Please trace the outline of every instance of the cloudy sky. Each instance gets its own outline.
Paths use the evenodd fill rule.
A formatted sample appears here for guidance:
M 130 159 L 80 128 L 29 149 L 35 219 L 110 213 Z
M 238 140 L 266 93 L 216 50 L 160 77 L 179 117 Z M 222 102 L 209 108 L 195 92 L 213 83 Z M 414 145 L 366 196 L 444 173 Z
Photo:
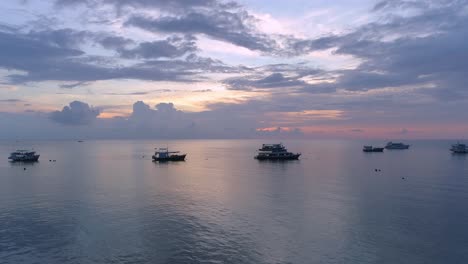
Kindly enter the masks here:
M 291 0 L 287 1 L 247 0 L 232 1 L 208 0 L 1 0 L 0 8 L 0 139 L 47 138 L 241 138 L 264 137 L 339 138 L 447 138 L 460 139 L 468 137 L 468 0 L 343 0 L 329 1 Z

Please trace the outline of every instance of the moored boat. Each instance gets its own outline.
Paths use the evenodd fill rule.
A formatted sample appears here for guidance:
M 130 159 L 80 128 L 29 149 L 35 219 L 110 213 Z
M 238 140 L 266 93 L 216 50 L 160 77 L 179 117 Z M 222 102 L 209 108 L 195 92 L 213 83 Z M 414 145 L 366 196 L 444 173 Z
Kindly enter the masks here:
M 185 158 L 187 154 L 177 154 L 181 152 L 179 151 L 169 151 L 168 148 L 160 148 L 156 150 L 154 155 L 152 157 L 153 161 L 165 162 L 166 161 L 185 161 Z
M 365 146 L 364 146 L 363 148 L 363 152 L 383 152 L 384 148 L 382 147 Z
M 258 153 L 254 158 L 258 160 L 298 160 L 301 155 L 301 153 L 295 153 L 289 152 L 281 143 L 279 144 L 263 144 L 261 148 L 258 151 Z
M 450 149 L 453 153 L 458 154 L 467 154 L 468 152 L 468 148 L 465 144 L 459 143 L 455 144 L 454 143 Z
M 386 146 L 385 145 L 385 149 L 395 149 L 400 150 L 407 149 L 411 146 L 410 145 L 401 143 L 388 142 Z
M 16 151 L 11 153 L 9 157 L 7 158 L 13 162 L 37 162 L 40 156 L 39 154 L 36 154 L 36 152 L 31 150 L 18 150 Z

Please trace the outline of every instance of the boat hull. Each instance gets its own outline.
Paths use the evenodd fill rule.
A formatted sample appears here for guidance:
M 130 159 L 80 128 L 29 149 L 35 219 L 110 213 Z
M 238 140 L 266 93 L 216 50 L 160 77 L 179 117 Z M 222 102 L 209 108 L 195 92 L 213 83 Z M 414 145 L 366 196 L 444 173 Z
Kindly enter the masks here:
M 254 157 L 255 159 L 260 160 L 298 160 L 301 155 L 302 154 L 292 154 L 294 155 L 284 156 L 278 156 L 274 157 L 268 156 L 260 156 L 258 155 Z
M 383 152 L 384 148 L 374 148 L 372 149 L 363 149 L 363 152 Z
M 409 149 L 409 145 L 404 145 L 406 146 L 396 146 L 398 147 L 393 146 L 389 146 L 385 147 L 385 149 L 392 150 L 402 150 Z
M 161 162 L 176 161 L 185 161 L 186 154 L 182 155 L 174 155 L 167 157 L 158 157 L 154 155 L 152 157 L 154 162 L 155 161 Z
M 31 157 L 9 157 L 8 159 L 12 162 L 37 162 L 39 159 L 40 155 L 35 155 Z
M 453 154 L 468 154 L 468 150 L 451 150 Z
M 468 154 L 468 147 L 464 144 L 457 143 L 459 144 L 451 145 L 453 146 L 449 149 L 455 154 Z

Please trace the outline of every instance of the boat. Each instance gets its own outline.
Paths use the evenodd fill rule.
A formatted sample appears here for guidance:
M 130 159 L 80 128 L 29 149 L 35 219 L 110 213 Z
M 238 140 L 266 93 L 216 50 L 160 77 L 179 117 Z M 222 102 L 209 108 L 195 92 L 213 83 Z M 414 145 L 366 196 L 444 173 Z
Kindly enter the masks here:
M 288 152 L 288 150 L 281 143 L 279 144 L 262 144 L 262 146 L 258 151 L 258 153 L 254 158 L 258 160 L 298 160 L 301 155 L 301 153 L 296 153 Z
M 168 161 L 185 161 L 185 158 L 187 154 L 177 154 L 181 152 L 179 151 L 169 151 L 169 149 L 167 148 L 158 148 L 160 149 L 156 149 L 155 153 L 152 157 L 153 161 L 163 162 Z
M 465 144 L 459 143 L 455 144 L 453 144 L 450 150 L 454 153 L 459 154 L 467 154 L 468 152 L 468 148 Z
M 383 152 L 384 148 L 382 147 L 365 146 L 364 146 L 363 149 L 364 152 Z
M 388 142 L 386 146 L 385 145 L 385 149 L 393 149 L 400 150 L 407 149 L 411 146 L 410 145 L 401 143 Z
M 37 162 L 39 158 L 40 154 L 36 154 L 36 152 L 31 150 L 17 150 L 14 152 L 12 152 L 8 158 L 10 160 L 13 162 Z

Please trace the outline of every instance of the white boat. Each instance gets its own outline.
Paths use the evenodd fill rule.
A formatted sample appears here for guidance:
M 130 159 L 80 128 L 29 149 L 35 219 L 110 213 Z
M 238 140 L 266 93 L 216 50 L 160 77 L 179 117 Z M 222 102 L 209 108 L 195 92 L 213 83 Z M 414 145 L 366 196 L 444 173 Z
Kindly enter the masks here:
M 399 150 L 403 149 L 407 149 L 411 146 L 410 145 L 401 143 L 388 142 L 386 146 L 384 147 L 387 149 L 399 149 Z
M 9 158 L 7 158 L 14 162 L 34 162 L 38 161 L 40 155 L 38 154 L 35 153 L 37 152 L 30 150 L 18 150 L 16 151 L 11 153 Z
M 455 144 L 453 144 L 450 150 L 454 153 L 459 154 L 467 154 L 468 152 L 468 148 L 465 144 L 459 143 Z
M 288 150 L 281 144 L 264 144 L 261 146 L 263 147 L 258 150 L 258 153 L 254 158 L 258 160 L 296 160 L 300 157 L 301 153 L 294 153 L 288 152 Z

